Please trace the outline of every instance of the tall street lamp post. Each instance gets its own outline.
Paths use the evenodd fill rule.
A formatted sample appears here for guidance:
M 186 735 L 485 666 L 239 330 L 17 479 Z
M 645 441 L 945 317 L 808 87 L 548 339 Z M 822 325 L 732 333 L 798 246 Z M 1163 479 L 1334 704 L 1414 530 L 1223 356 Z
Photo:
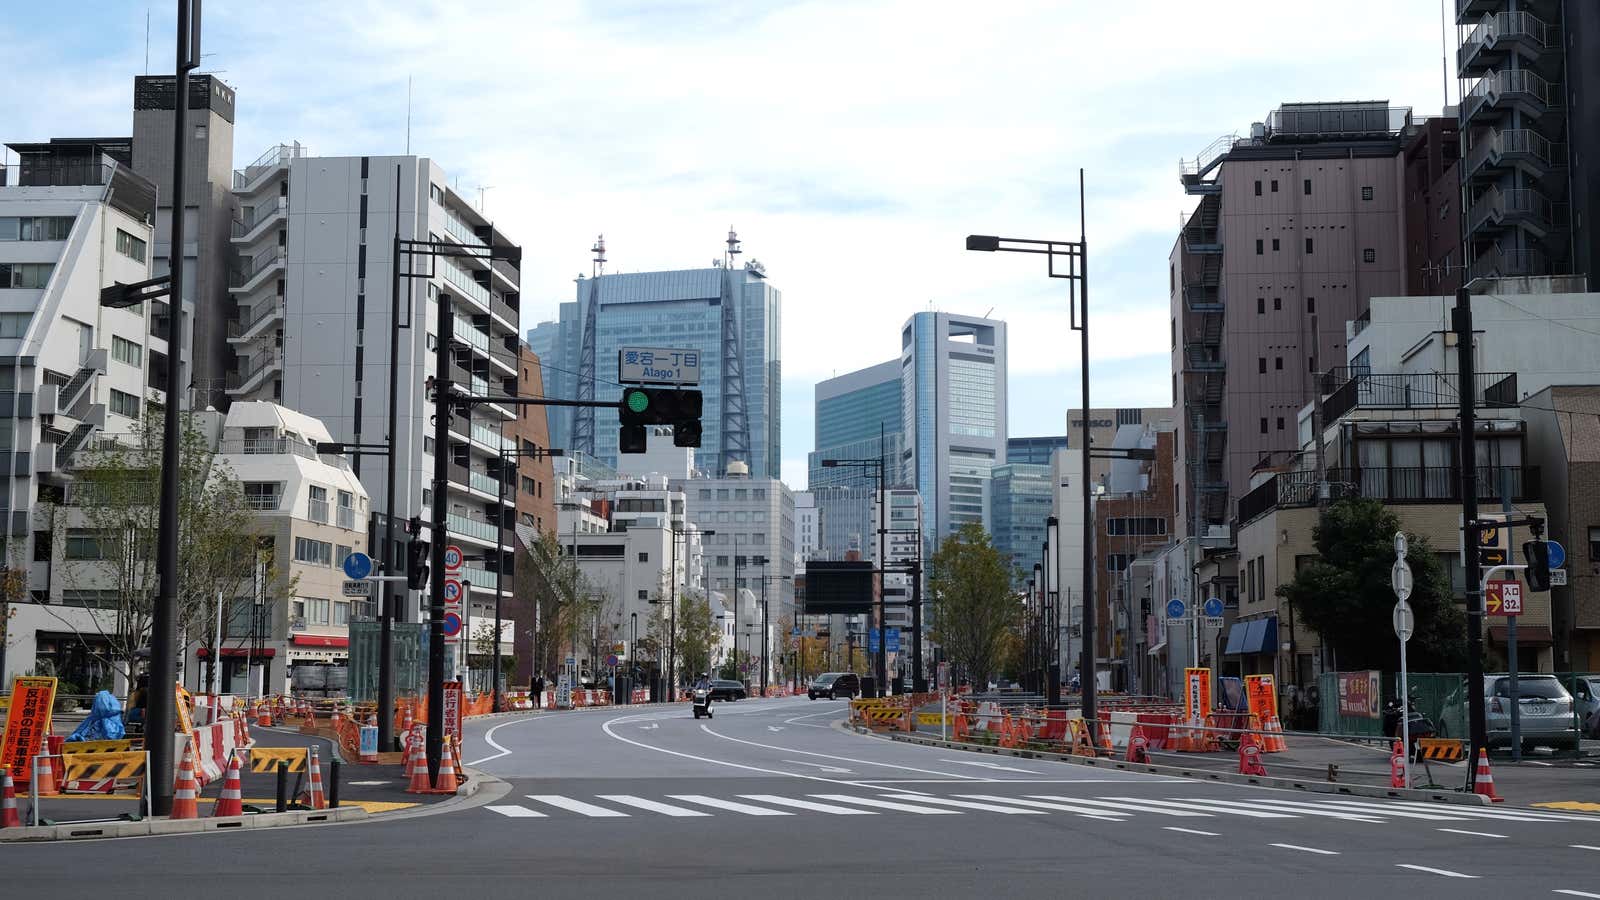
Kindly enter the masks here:
M 1005 238 L 989 235 L 967 235 L 966 250 L 984 252 L 1011 252 L 1046 255 L 1048 277 L 1068 280 L 1070 329 L 1080 332 L 1082 403 L 1081 428 L 1083 533 L 1083 647 L 1081 659 L 1082 712 L 1093 737 L 1098 730 L 1096 703 L 1096 606 L 1094 588 L 1092 496 L 1089 474 L 1090 432 L 1090 383 L 1087 254 L 1084 176 L 1080 168 L 1080 239 L 1075 242 Z

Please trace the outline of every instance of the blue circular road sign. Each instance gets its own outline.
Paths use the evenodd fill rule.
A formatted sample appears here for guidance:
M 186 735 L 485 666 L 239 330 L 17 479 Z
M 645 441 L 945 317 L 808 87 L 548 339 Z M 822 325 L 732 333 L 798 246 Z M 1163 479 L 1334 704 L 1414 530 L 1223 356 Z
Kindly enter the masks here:
M 446 613 L 443 618 L 442 627 L 443 634 L 448 637 L 452 637 L 456 635 L 461 631 L 462 623 L 460 616 L 455 613 Z
M 1553 540 L 1546 541 L 1547 547 L 1548 564 L 1549 568 L 1554 569 L 1563 567 L 1566 561 L 1566 554 L 1563 546 L 1559 543 Z
M 1183 618 L 1186 611 L 1186 604 L 1180 599 L 1173 598 L 1166 606 L 1167 617 L 1170 619 L 1179 619 Z
M 1221 617 L 1224 611 L 1224 605 L 1222 599 L 1213 597 L 1206 600 L 1204 607 L 1204 612 L 1206 616 L 1214 618 Z
M 349 580 L 363 580 L 370 576 L 373 570 L 373 562 L 370 556 L 361 552 L 353 552 L 346 557 L 343 563 L 343 571 Z

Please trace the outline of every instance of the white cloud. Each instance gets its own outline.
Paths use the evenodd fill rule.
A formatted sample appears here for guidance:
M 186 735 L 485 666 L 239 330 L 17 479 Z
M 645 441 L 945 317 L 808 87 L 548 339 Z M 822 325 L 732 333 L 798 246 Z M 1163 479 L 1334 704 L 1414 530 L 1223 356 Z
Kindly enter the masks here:
M 1089 170 L 1089 237 L 1095 261 L 1095 361 L 1150 355 L 1167 347 L 1166 255 L 1180 210 L 1192 205 L 1177 183 L 1175 164 L 1226 132 L 1242 131 L 1282 101 L 1386 98 L 1433 113 L 1440 104 L 1438 6 L 1350 0 L 1334 16 L 1313 4 L 1234 0 L 1207 9 L 1175 0 L 967 3 L 902 0 L 542 2 L 463 4 L 454 0 L 283 0 L 270 6 L 207 5 L 206 62 L 238 89 L 237 158 L 245 162 L 273 142 L 297 139 L 321 154 L 395 153 L 405 146 L 406 77 L 414 78 L 411 150 L 437 158 L 470 198 L 487 185 L 487 212 L 525 244 L 525 326 L 555 314 L 596 233 L 605 232 L 616 271 L 700 266 L 717 255 L 730 222 L 784 293 L 784 369 L 790 384 L 893 357 L 900 325 L 911 312 L 930 307 L 1000 316 L 1010 323 L 1012 371 L 1018 375 L 1075 372 L 1063 283 L 1048 281 L 1037 258 L 964 253 L 967 232 L 1077 238 L 1076 168 Z M 79 15 L 4 34 L 37 90 L 7 98 L 14 138 L 126 131 L 130 78 L 142 63 L 142 23 L 122 22 L 119 47 L 79 48 Z M 171 11 L 157 8 L 151 57 L 158 72 L 170 64 Z M 786 429 L 790 464 L 810 446 L 809 430 Z M 1166 372 L 1151 371 L 1151 394 L 1165 395 Z M 808 391 L 785 398 L 789 411 L 812 402 Z

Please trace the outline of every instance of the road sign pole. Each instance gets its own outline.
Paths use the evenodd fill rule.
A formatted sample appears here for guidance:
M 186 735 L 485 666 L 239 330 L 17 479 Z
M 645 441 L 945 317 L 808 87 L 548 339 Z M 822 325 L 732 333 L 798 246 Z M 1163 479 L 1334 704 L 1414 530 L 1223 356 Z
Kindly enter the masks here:
M 1407 657 L 1407 646 L 1409 634 L 1400 637 L 1399 643 L 1400 667 L 1400 687 L 1402 699 L 1401 709 L 1402 753 L 1403 758 L 1402 765 L 1405 787 L 1411 787 L 1411 748 L 1409 726 L 1409 691 Z
M 1396 560 L 1391 573 L 1391 586 L 1397 598 L 1392 618 L 1395 634 L 1399 641 L 1400 681 L 1400 710 L 1402 771 L 1404 784 L 1408 789 L 1411 785 L 1411 747 L 1409 725 L 1410 706 L 1407 655 L 1407 645 L 1414 629 L 1414 620 L 1407 601 L 1413 590 L 1412 574 L 1406 559 L 1409 544 L 1404 532 L 1397 532 L 1394 538 Z
M 1518 642 L 1517 628 L 1519 615 L 1507 615 L 1507 633 L 1510 705 L 1511 749 L 1513 762 L 1520 762 L 1522 757 L 1521 744 L 1520 702 L 1518 676 Z M 1510 492 L 1510 470 L 1503 467 L 1500 471 L 1500 486 L 1502 510 L 1508 523 L 1504 530 L 1503 545 L 1506 549 L 1506 562 L 1511 560 L 1511 548 L 1516 547 L 1510 522 L 1513 511 Z

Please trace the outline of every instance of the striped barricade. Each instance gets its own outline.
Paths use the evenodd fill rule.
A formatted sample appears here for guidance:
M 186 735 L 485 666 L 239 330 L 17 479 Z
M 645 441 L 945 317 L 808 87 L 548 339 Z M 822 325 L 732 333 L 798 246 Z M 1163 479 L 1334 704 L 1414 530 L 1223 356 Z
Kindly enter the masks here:
M 62 748 L 63 764 L 63 781 L 59 789 L 66 793 L 111 793 L 115 787 L 116 775 L 91 774 L 85 777 L 73 777 L 69 773 L 64 761 L 69 755 L 81 763 L 91 757 L 143 752 L 134 750 L 134 741 L 127 739 L 64 743 Z
M 251 771 L 255 773 L 268 773 L 275 772 L 280 762 L 287 764 L 287 770 L 292 773 L 305 772 L 310 753 L 308 747 L 254 747 L 249 750 L 249 762 Z
M 67 784 L 102 783 L 109 785 L 108 789 L 94 792 L 107 798 L 144 800 L 148 809 L 149 795 L 149 754 L 143 750 L 114 751 L 81 753 L 64 752 L 61 757 L 64 779 Z M 131 782 L 137 782 L 134 793 L 120 794 L 114 792 L 119 782 Z

